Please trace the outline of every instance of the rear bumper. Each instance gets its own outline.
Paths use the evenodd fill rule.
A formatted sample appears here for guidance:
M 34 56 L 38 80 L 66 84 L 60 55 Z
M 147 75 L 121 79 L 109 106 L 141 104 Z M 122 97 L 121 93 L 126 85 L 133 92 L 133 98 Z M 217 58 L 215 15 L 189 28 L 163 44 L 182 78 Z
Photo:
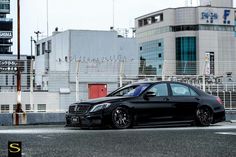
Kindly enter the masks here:
M 222 122 L 226 120 L 225 111 L 220 111 L 222 112 L 218 112 L 214 113 L 214 119 L 213 124 L 218 122 Z

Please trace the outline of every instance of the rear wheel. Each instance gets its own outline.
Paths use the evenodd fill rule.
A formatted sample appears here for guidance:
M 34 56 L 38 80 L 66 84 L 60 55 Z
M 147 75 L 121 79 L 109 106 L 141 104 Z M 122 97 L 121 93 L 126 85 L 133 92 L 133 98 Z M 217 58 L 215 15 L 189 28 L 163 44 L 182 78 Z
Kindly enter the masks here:
M 112 124 L 114 128 L 119 129 L 125 129 L 131 127 L 132 123 L 132 117 L 128 109 L 123 107 L 117 107 L 117 108 L 113 110 L 112 115 Z
M 204 126 L 209 126 L 213 121 L 213 114 L 212 110 L 208 107 L 202 107 L 198 109 L 197 108 L 196 115 L 196 121 L 197 125 Z

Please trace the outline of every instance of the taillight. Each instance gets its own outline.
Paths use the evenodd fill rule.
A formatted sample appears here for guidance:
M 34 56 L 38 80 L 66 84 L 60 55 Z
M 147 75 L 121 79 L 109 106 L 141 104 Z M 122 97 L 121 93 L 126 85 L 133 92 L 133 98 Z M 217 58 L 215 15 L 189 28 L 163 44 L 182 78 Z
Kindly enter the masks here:
M 217 96 L 217 101 L 222 105 L 223 105 L 223 101 L 218 97 Z

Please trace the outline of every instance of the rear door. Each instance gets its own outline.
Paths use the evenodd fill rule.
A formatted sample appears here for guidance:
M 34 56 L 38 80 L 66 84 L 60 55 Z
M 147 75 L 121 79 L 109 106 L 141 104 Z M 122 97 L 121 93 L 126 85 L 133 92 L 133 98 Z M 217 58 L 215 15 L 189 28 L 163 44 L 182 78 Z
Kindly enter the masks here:
M 197 107 L 200 102 L 200 98 L 198 94 L 190 87 L 186 85 L 177 83 L 170 83 L 171 94 L 171 98 L 174 108 L 174 120 L 193 120 L 195 115 L 195 112 Z

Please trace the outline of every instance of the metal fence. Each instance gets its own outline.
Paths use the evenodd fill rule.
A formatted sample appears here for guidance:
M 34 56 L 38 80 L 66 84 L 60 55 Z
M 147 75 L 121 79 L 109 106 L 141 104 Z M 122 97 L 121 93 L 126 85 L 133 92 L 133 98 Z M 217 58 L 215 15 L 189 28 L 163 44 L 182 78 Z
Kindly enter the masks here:
M 236 108 L 236 83 L 233 76 L 236 71 L 232 68 L 233 62 L 215 62 L 214 66 L 206 61 L 193 63 L 189 62 L 180 63 L 175 61 L 168 61 L 158 62 L 153 66 L 148 65 L 148 61 L 136 60 L 129 60 L 124 58 L 120 59 L 105 59 L 88 60 L 60 61 L 56 61 L 52 68 L 50 65 L 39 67 L 36 66 L 34 71 L 29 65 L 27 68 L 22 74 L 22 92 L 27 93 L 22 99 L 28 99 L 24 101 L 29 111 L 44 112 L 44 111 L 53 112 L 65 111 L 70 104 L 76 101 L 85 100 L 89 98 L 89 93 L 88 89 L 90 84 L 102 84 L 107 85 L 107 93 L 112 91 L 121 86 L 132 83 L 142 81 L 170 81 L 185 82 L 205 91 L 210 94 L 220 97 L 224 103 L 226 109 L 232 110 Z M 0 94 L 9 93 L 13 92 L 12 96 L 16 91 L 16 77 L 15 72 L 0 72 Z M 42 107 L 46 102 L 39 100 L 39 96 L 33 93 L 41 93 L 42 99 L 50 101 L 50 107 Z M 0 100 L 0 105 L 3 105 L 10 104 L 14 106 L 14 96 L 12 102 Z M 178 75 L 176 74 L 182 71 L 187 74 Z M 8 107 L 13 111 L 14 107 Z M 35 99 L 40 101 L 38 102 L 34 102 Z M 44 94 L 48 92 L 53 94 Z M 38 98 L 30 98 L 34 96 Z M 28 107 L 30 103 L 32 107 Z

